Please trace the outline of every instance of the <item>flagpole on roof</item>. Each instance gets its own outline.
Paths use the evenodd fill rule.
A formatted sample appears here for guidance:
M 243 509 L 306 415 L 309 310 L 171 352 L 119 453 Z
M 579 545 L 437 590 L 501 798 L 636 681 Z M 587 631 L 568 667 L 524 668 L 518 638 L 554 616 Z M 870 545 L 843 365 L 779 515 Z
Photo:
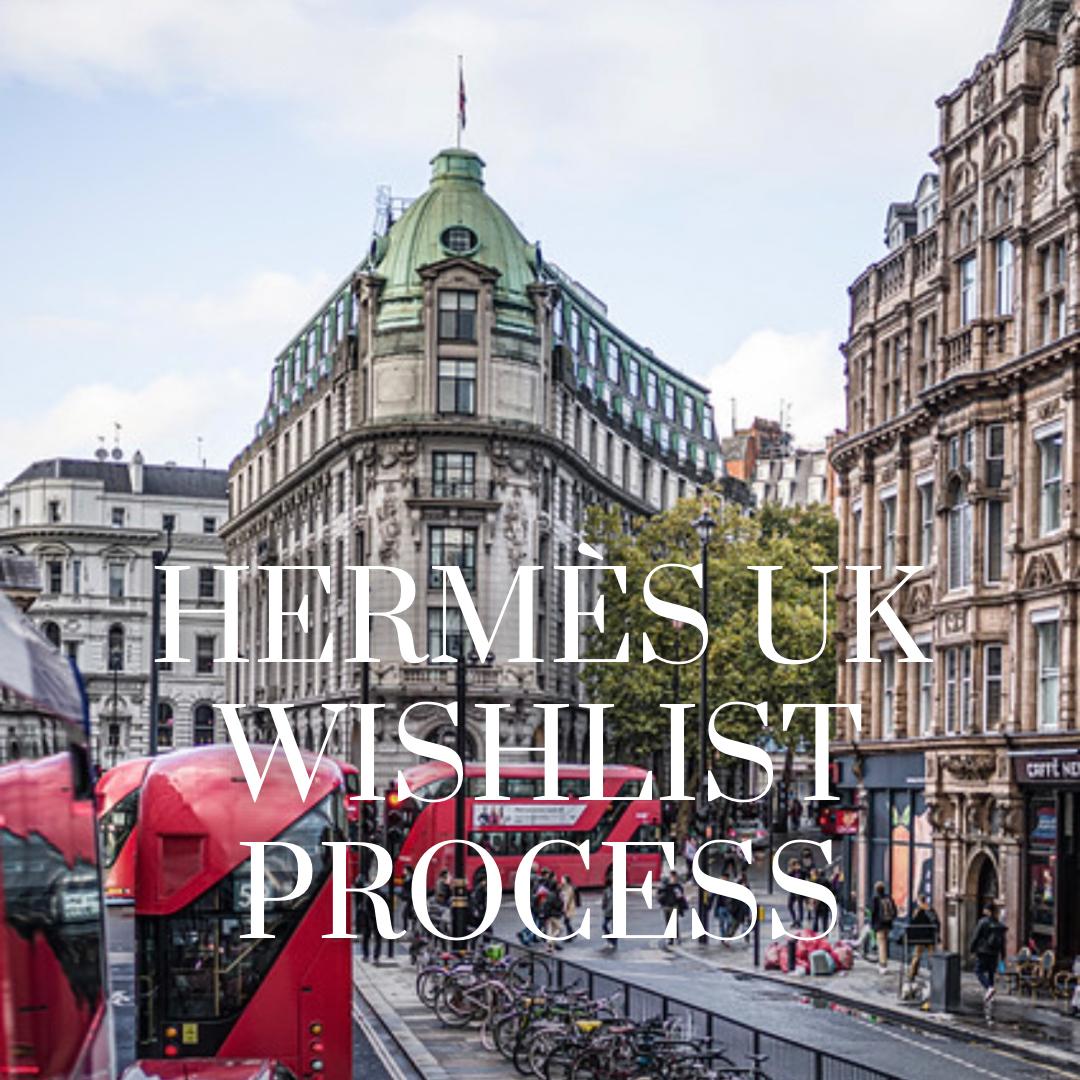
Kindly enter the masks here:
M 456 148 L 461 149 L 462 132 L 466 124 L 466 97 L 463 70 L 463 56 L 458 54 L 458 69 L 459 79 L 456 136 Z

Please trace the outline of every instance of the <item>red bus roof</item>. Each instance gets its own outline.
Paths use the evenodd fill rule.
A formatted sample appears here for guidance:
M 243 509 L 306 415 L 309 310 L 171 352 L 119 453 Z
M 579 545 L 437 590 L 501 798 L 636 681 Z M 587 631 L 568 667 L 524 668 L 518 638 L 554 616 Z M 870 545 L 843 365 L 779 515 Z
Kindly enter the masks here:
M 251 852 L 242 843 L 272 840 L 333 790 L 343 786 L 342 770 L 329 758 L 322 759 L 305 802 L 301 800 L 283 751 L 273 755 L 257 801 L 253 801 L 235 752 L 230 744 L 179 750 L 155 759 L 146 775 L 139 807 L 136 906 L 139 914 L 165 914 L 181 909 L 247 860 Z M 254 744 L 251 749 L 257 771 L 262 772 L 273 748 Z M 316 760 L 313 754 L 302 754 L 309 771 Z
M 412 790 L 432 781 L 453 775 L 452 766 L 442 762 L 432 761 L 401 770 Z M 505 763 L 500 766 L 500 776 L 508 778 L 531 778 L 544 777 L 543 763 Z M 608 764 L 604 766 L 604 777 L 609 778 L 616 777 L 628 780 L 644 780 L 648 770 L 635 766 Z M 558 774 L 560 778 L 588 779 L 590 768 L 587 764 L 559 763 Z M 466 777 L 485 776 L 487 766 L 482 763 L 467 763 L 464 768 Z
M 99 778 L 95 789 L 99 815 L 107 813 L 113 806 L 131 792 L 142 785 L 146 772 L 154 759 L 149 757 L 140 757 L 123 761 L 107 771 Z

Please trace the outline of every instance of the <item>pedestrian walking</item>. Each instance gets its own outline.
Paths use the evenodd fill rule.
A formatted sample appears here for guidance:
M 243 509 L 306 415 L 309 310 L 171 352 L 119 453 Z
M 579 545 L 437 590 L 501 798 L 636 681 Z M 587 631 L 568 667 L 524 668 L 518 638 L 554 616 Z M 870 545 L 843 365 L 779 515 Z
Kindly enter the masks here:
M 684 844 L 684 859 L 686 868 L 686 872 L 688 879 L 692 874 L 694 859 L 699 846 L 696 838 L 692 835 L 688 835 Z
M 578 906 L 578 892 L 569 875 L 565 874 L 559 888 L 563 909 L 563 925 L 566 935 L 571 935 L 574 931 L 572 920 L 576 913 Z
M 803 897 L 793 892 L 788 893 L 788 909 L 793 929 L 801 928 L 805 909 Z M 803 877 L 800 861 L 795 856 L 789 859 L 787 872 L 790 877 L 797 878 Z
M 613 914 L 614 904 L 613 900 L 614 894 L 612 882 L 609 878 L 605 885 L 602 900 L 603 923 L 602 930 L 605 936 L 613 933 Z M 613 952 L 618 949 L 618 937 L 605 938 L 605 948 Z
M 678 940 L 678 917 L 686 911 L 687 904 L 683 888 L 676 870 L 672 868 L 667 879 L 660 885 L 658 897 L 663 916 L 663 923 L 665 931 L 671 921 L 673 912 L 677 912 L 675 923 L 675 935 Z M 666 939 L 661 943 L 661 949 L 671 950 L 671 943 Z
M 888 968 L 888 938 L 897 914 L 896 904 L 891 895 L 887 893 L 884 882 L 878 881 L 875 885 L 871 909 L 871 927 L 876 937 L 878 949 L 878 965 L 880 973 L 885 974 Z
M 371 897 L 362 893 L 357 895 L 357 932 L 361 941 L 361 951 L 364 962 L 373 959 L 375 964 L 379 962 L 382 945 L 382 936 L 378 931 L 373 902 Z M 375 890 L 376 895 L 386 898 L 386 887 Z
M 993 1019 L 993 1001 L 996 993 L 995 976 L 999 962 L 1004 959 L 1006 947 L 1006 928 L 998 919 L 996 907 L 993 903 L 988 903 L 983 910 L 983 914 L 976 926 L 969 949 L 976 959 L 975 974 L 984 990 L 984 1015 L 989 1025 Z
M 934 951 L 938 935 L 939 925 L 936 914 L 930 906 L 930 897 L 923 893 L 918 899 L 916 908 L 912 915 L 909 925 L 913 927 L 929 927 L 933 929 L 934 941 L 927 944 L 916 944 L 914 948 L 914 955 L 910 964 L 908 975 L 909 982 L 914 982 L 919 971 L 923 955 Z

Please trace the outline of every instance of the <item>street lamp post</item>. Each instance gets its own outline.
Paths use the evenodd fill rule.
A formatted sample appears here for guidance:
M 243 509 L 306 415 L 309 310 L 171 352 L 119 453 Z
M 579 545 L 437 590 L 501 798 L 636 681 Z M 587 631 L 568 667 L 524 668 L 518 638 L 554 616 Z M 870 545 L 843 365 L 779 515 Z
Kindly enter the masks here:
M 454 875 L 451 905 L 451 931 L 454 938 L 462 939 L 468 931 L 468 916 L 469 902 L 466 878 L 464 842 L 467 838 L 466 814 L 468 791 L 468 783 L 465 775 L 467 759 L 467 729 L 466 720 L 467 674 L 469 668 L 481 666 L 478 654 L 472 649 L 466 654 L 464 632 L 458 638 L 456 673 L 457 726 L 455 735 L 456 751 L 462 767 L 462 781 L 455 797 L 455 828 Z M 484 666 L 492 666 L 495 656 L 489 653 L 484 662 Z
M 699 724 L 699 785 L 701 804 L 706 824 L 710 818 L 706 780 L 708 751 L 708 645 L 710 633 L 709 614 L 709 568 L 708 564 L 709 544 L 716 522 L 707 509 L 692 523 L 701 542 L 702 579 L 701 610 L 706 628 L 706 641 L 701 663 L 700 709 Z M 702 888 L 699 892 L 699 916 L 704 928 L 708 930 L 708 912 L 705 900 L 705 892 Z M 706 850 L 702 869 L 707 873 L 711 861 Z
M 169 516 L 165 521 L 166 546 L 164 552 L 155 550 L 152 554 L 151 609 L 151 633 L 149 691 L 149 734 L 148 747 L 150 756 L 155 756 L 158 751 L 159 670 L 157 660 L 161 631 L 161 591 L 158 573 L 159 568 L 167 559 L 171 551 L 174 525 L 174 520 Z

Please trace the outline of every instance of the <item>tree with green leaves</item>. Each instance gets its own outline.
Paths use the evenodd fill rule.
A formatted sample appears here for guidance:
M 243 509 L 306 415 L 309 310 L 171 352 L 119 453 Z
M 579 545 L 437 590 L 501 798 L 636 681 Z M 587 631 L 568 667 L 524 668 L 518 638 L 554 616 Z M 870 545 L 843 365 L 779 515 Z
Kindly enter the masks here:
M 656 767 L 658 754 L 666 755 L 669 739 L 669 714 L 660 706 L 678 700 L 696 705 L 687 715 L 686 746 L 689 793 L 696 791 L 702 660 L 676 667 L 658 660 L 642 663 L 642 634 L 647 633 L 656 652 L 666 660 L 687 659 L 701 650 L 701 634 L 691 626 L 680 627 L 648 610 L 643 595 L 644 578 L 655 567 L 665 563 L 693 566 L 701 562 L 701 543 L 694 523 L 708 506 L 716 519 L 708 549 L 709 596 L 707 666 L 709 711 L 728 701 L 768 704 L 769 726 L 765 729 L 755 711 L 733 707 L 721 713 L 716 726 L 722 735 L 755 745 L 794 745 L 811 731 L 812 712 L 800 709 L 787 733 L 781 731 L 781 709 L 784 703 L 827 703 L 835 700 L 835 655 L 832 636 L 834 574 L 829 580 L 828 642 L 817 661 L 790 666 L 774 663 L 763 654 L 758 643 L 758 575 L 750 566 L 779 566 L 773 577 L 773 642 L 779 654 L 794 661 L 815 655 L 822 646 L 822 575 L 811 568 L 837 563 L 837 521 L 826 507 L 786 508 L 768 505 L 749 515 L 732 506 L 715 510 L 715 496 L 704 497 L 683 499 L 666 512 L 633 521 L 628 529 L 620 512 L 593 508 L 587 524 L 587 540 L 604 552 L 605 564 L 627 567 L 627 589 L 623 593 L 611 572 L 602 573 L 597 587 L 604 600 L 604 630 L 587 634 L 588 657 L 614 657 L 624 634 L 630 633 L 630 663 L 585 663 L 583 679 L 590 703 L 611 703 L 606 725 L 609 759 Z M 650 586 L 655 597 L 700 610 L 702 592 L 687 570 L 663 569 L 655 573 Z

